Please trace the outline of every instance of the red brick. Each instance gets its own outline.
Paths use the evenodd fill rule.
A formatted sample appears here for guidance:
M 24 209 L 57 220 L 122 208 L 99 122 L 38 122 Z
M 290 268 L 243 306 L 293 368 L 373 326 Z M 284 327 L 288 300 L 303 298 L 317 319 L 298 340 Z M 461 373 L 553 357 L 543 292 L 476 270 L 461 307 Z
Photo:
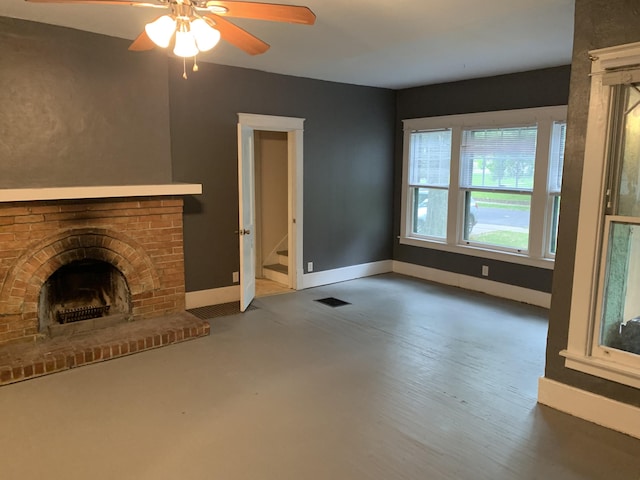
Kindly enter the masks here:
M 179 206 L 181 209 L 183 206 L 183 201 L 180 197 L 180 199 L 167 199 L 162 201 L 162 205 L 165 206 Z
M 0 334 L 0 344 L 19 339 L 23 337 L 23 332 L 21 331 L 11 331 L 4 333 Z
M 176 302 L 174 301 L 168 301 L 161 304 L 157 305 L 154 306 L 154 311 L 159 312 L 165 312 L 169 313 L 174 311 L 176 307 Z
M 85 351 L 75 352 L 75 365 L 79 366 L 85 363 Z
M 41 205 L 38 205 L 31 207 L 31 212 L 35 214 L 41 214 L 46 213 L 59 212 L 60 210 L 60 206 L 56 205 L 50 205 L 45 204 Z
M 36 215 L 20 215 L 15 217 L 15 223 L 39 223 L 44 221 L 45 220 L 44 215 L 38 214 Z
M 58 230 L 60 229 L 60 225 L 56 222 L 43 222 L 39 223 L 33 223 L 29 224 L 29 230 L 36 233 L 40 234 L 44 234 L 44 232 Z M 16 218 L 21 218 L 20 216 Z
M 121 228 L 127 231 L 141 231 L 148 230 L 150 226 L 150 222 L 148 221 L 141 221 L 138 223 L 132 223 L 125 225 L 121 226 L 123 227 Z
M 110 346 L 103 346 L 101 350 L 102 350 L 102 354 L 101 357 L 103 360 L 107 360 L 111 358 L 112 358 L 112 351 Z
M 20 297 L 24 297 L 26 294 L 26 289 L 22 288 L 12 288 L 10 294 L 12 296 Z
M 45 373 L 45 369 L 44 364 L 42 361 L 37 361 L 39 362 L 34 363 L 33 367 L 34 369 L 34 375 L 41 375 Z
M 0 370 L 0 383 L 2 383 L 9 382 L 12 378 L 12 370 L 8 368 Z
M 5 216 L 9 216 L 20 215 L 22 216 L 30 214 L 30 209 L 24 206 L 13 206 L 18 204 L 9 204 L 0 208 L 0 215 Z
M 12 376 L 13 380 L 19 380 L 23 378 L 24 378 L 24 373 L 23 366 L 16 366 L 12 368 Z
M 74 368 L 76 365 L 76 358 L 74 354 L 70 353 L 67 353 L 65 357 L 65 363 L 67 368 Z
M 68 368 L 67 356 L 62 353 L 58 353 L 54 355 L 54 359 L 55 365 L 56 370 L 60 370 L 63 369 Z
M 53 359 L 51 358 L 45 360 L 45 371 L 48 373 L 55 371 L 55 363 Z
M 138 300 L 142 300 L 146 299 L 151 298 L 154 296 L 154 292 L 149 290 L 148 291 L 142 292 L 132 296 L 132 300 L 136 301 Z

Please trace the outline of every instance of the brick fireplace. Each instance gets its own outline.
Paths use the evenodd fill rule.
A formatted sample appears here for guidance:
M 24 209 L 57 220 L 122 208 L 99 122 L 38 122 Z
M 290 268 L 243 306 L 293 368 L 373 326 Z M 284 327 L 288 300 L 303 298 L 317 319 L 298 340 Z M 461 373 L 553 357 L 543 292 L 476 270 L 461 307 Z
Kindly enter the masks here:
M 120 323 L 178 315 L 185 310 L 185 287 L 183 241 L 183 198 L 179 195 L 153 193 L 171 191 L 164 188 L 148 188 L 150 195 L 136 196 L 116 187 L 117 197 L 101 196 L 100 189 L 92 189 L 94 198 L 40 198 L 30 194 L 28 200 L 0 201 L 0 348 L 29 343 L 37 344 L 60 334 L 72 336 L 80 331 L 97 330 L 112 325 L 114 317 Z M 63 189 L 72 196 L 87 197 L 76 189 Z M 64 325 L 72 325 L 65 334 Z M 186 335 L 172 335 L 175 340 Z

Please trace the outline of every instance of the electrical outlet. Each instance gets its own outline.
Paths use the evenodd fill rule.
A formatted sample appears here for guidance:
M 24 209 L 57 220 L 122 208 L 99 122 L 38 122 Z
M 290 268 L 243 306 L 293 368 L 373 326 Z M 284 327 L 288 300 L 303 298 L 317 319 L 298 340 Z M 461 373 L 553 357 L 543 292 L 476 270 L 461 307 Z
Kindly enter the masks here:
M 307 270 L 309 273 L 313 272 L 313 262 L 308 262 L 307 269 Z
M 239 283 L 239 271 L 238 273 L 237 271 L 232 273 L 232 279 L 233 283 Z
M 489 267 L 487 265 L 483 265 L 482 268 L 482 276 L 488 276 L 489 274 Z

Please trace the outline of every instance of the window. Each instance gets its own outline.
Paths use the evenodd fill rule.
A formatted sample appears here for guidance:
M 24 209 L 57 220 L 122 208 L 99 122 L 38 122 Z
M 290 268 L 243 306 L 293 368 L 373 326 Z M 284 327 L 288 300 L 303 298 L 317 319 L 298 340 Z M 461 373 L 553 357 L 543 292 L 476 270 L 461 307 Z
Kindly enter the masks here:
M 451 129 L 433 131 L 417 132 L 411 136 L 410 152 L 412 157 L 409 188 L 412 205 L 412 216 L 411 229 L 413 234 L 440 239 L 446 239 L 447 193 L 449 184 L 451 149 Z
M 555 252 L 564 149 L 566 106 L 417 119 L 404 120 L 405 146 L 401 243 L 552 268 Z
M 640 72 L 638 66 L 640 43 L 593 51 L 592 84 L 579 220 L 575 270 L 568 342 L 567 349 L 562 352 L 567 367 L 640 388 L 640 299 L 637 294 L 640 284 Z
M 550 170 L 548 178 L 548 187 L 551 217 L 550 220 L 550 228 L 548 232 L 547 245 L 547 254 L 555 256 L 556 252 L 561 192 L 562 174 L 564 163 L 564 156 L 566 137 L 566 122 L 554 122 L 553 127 L 552 141 L 550 157 Z

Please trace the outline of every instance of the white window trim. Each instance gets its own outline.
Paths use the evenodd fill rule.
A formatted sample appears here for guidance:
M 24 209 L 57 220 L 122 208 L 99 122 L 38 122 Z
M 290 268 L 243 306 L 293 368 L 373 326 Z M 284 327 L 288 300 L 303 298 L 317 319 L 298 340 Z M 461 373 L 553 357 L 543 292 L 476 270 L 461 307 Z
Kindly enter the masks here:
M 635 65 L 640 57 L 640 43 L 629 44 L 591 51 L 592 65 L 592 76 L 581 193 L 570 317 L 567 348 L 559 353 L 565 357 L 565 367 L 620 383 L 640 388 L 640 360 L 635 366 L 617 361 L 620 357 L 609 358 L 593 355 L 593 342 L 597 304 L 598 269 L 602 239 L 602 223 L 604 216 L 604 201 L 607 161 L 607 152 L 610 102 L 613 88 L 603 85 L 602 76 L 606 69 Z M 632 358 L 629 354 L 624 358 Z
M 409 233 L 411 211 L 408 207 L 408 188 L 410 135 L 414 131 L 452 128 L 452 145 L 459 145 L 463 128 L 486 128 L 538 124 L 539 128 L 537 147 L 534 185 L 545 184 L 548 175 L 551 127 L 552 123 L 566 121 L 567 106 L 554 106 L 525 109 L 498 111 L 403 120 L 404 139 L 403 144 L 403 167 L 400 244 L 432 249 L 525 265 L 549 269 L 554 269 L 554 258 L 544 256 L 549 242 L 544 238 L 545 232 L 535 228 L 530 231 L 531 245 L 537 245 L 536 251 L 521 253 L 495 250 L 482 246 L 461 244 L 458 225 L 462 223 L 462 209 L 449 209 L 449 217 L 447 221 L 447 241 L 441 241 L 414 236 Z M 532 193 L 531 216 L 531 225 L 545 225 L 548 199 L 547 188 L 536 188 Z M 449 199 L 457 199 L 458 205 L 462 204 L 461 193 L 459 182 L 459 148 L 452 148 L 449 194 Z M 543 131 L 548 133 L 540 135 Z

